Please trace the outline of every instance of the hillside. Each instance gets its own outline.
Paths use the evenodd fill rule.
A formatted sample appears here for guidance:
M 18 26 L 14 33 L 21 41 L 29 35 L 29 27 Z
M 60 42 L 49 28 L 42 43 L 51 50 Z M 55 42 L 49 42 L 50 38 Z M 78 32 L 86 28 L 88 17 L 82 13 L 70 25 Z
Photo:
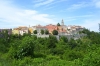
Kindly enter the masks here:
M 5 32 L 4 34 L 3 32 L 3 37 L 0 38 L 0 66 L 99 66 L 100 64 L 100 33 L 95 32 L 85 29 L 79 33 L 83 33 L 88 35 L 86 36 L 76 40 L 72 39 L 68 40 L 67 38 L 63 36 L 58 40 L 57 39 L 55 36 L 51 35 L 50 36 L 49 38 L 36 38 L 38 37 L 34 35 L 32 36 L 29 34 L 24 34 L 23 36 L 17 35 L 9 35 Z

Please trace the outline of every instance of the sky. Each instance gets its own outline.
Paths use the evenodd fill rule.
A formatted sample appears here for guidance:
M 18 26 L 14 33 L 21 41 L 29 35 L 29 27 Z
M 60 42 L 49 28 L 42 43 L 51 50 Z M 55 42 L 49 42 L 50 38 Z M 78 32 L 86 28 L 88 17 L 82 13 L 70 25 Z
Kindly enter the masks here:
M 3 28 L 14 28 L 20 26 L 34 26 L 39 24 L 42 25 L 54 24 L 56 25 L 57 23 L 61 23 L 62 18 L 64 20 L 64 24 L 68 26 L 69 25 L 78 25 L 86 28 L 92 31 L 94 31 L 98 32 L 99 26 L 98 24 L 100 23 L 100 0 L 0 0 L 0 29 Z

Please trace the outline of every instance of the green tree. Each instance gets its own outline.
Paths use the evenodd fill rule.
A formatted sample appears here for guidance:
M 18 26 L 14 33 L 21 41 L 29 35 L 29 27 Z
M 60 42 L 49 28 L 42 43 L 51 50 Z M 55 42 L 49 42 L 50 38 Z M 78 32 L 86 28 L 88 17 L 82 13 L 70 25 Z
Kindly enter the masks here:
M 52 34 L 54 35 L 58 35 L 58 31 L 57 30 L 53 30 Z
M 44 30 L 41 30 L 41 34 L 43 35 L 44 34 Z
M 66 50 L 64 54 L 63 55 L 63 59 L 67 60 L 72 61 L 76 59 L 80 59 L 83 58 L 83 55 L 81 54 L 82 53 L 74 50 Z
M 76 41 L 74 39 L 70 39 L 70 42 L 69 40 L 68 44 L 71 49 L 74 49 L 77 45 Z
M 34 54 L 34 44 L 35 46 L 33 39 L 33 37 L 29 37 L 27 36 L 22 40 L 22 44 L 19 45 L 19 48 L 17 52 L 18 58 L 26 56 L 33 56 Z
M 67 37 L 63 36 L 62 37 L 61 35 L 60 40 L 62 40 L 67 43 L 68 41 Z
M 57 22 L 57 26 L 60 26 L 59 22 L 58 24 Z
M 59 55 L 63 55 L 63 54 L 67 47 L 66 48 L 66 43 L 62 40 L 60 40 L 60 42 L 59 40 L 57 44 L 56 42 L 56 48 L 53 50 L 53 54 Z
M 8 57 L 12 58 L 21 59 L 27 56 L 33 57 L 34 55 L 34 44 L 35 46 L 33 39 L 35 38 L 33 37 L 26 36 L 20 41 L 21 42 L 17 41 L 12 44 L 8 53 Z
M 34 34 L 37 34 L 37 30 L 34 30 Z
M 45 30 L 45 34 L 49 34 L 49 31 L 47 30 Z
M 56 47 L 57 39 L 55 36 L 50 35 L 46 42 L 47 47 L 50 48 L 55 48 Z

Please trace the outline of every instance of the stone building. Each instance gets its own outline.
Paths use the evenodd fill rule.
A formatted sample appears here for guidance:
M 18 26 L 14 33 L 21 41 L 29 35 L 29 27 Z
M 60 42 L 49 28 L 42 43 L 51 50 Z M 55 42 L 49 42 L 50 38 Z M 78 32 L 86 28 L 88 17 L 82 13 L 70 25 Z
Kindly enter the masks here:
M 45 26 L 48 30 L 51 35 L 53 31 L 53 30 L 57 30 L 57 26 L 55 25 L 50 24 Z
M 7 32 L 9 35 L 12 34 L 12 29 L 0 29 L 0 33 L 5 33 L 7 30 Z
M 36 25 L 38 26 L 31 26 L 33 27 L 33 31 L 36 30 L 37 30 L 37 34 L 40 35 L 41 35 L 41 30 L 45 30 L 43 31 L 46 32 L 44 31 L 48 29 L 46 27 L 41 25 Z
M 4 37 L 4 33 L 8 34 L 9 35 L 13 34 L 12 33 L 12 29 L 0 29 L 0 38 Z
M 22 35 L 26 33 L 27 35 L 29 30 L 28 31 L 28 27 L 24 26 L 21 26 L 17 28 L 14 28 L 12 31 L 13 34 L 17 34 L 20 35 L 18 34 Z

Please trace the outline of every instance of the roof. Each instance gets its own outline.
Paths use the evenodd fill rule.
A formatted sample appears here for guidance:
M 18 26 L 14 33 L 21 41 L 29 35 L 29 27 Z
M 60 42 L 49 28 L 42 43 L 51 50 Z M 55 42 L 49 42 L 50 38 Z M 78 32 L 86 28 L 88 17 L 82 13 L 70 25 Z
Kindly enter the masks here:
M 27 30 L 29 28 L 25 26 L 19 26 L 18 28 L 14 28 L 14 30 Z

